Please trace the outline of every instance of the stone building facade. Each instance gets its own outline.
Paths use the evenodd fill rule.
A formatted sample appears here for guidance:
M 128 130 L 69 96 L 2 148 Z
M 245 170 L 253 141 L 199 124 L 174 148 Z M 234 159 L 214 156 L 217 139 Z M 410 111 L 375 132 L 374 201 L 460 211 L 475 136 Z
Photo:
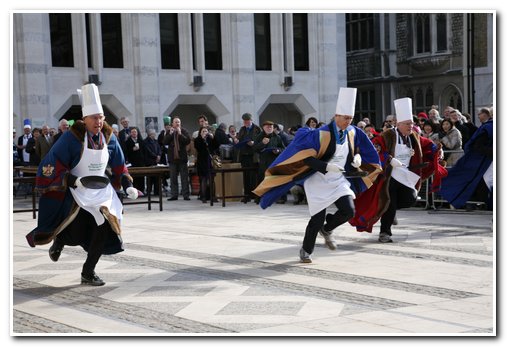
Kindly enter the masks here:
M 19 129 L 27 117 L 36 125 L 48 124 L 55 127 L 61 118 L 73 119 L 80 117 L 79 100 L 76 89 L 90 81 L 98 83 L 107 120 L 117 124 L 122 116 L 129 116 L 131 125 L 139 126 L 143 134 L 149 124 L 161 130 L 163 117 L 180 115 L 183 127 L 197 131 L 197 116 L 204 113 L 211 124 L 218 123 L 240 126 L 242 113 L 250 112 L 256 124 L 268 119 L 288 126 L 304 123 L 311 116 L 327 121 L 334 113 L 339 86 L 346 86 L 345 14 L 339 13 L 256 14 L 250 13 L 179 13 L 171 14 L 149 13 L 14 13 L 13 18 L 13 101 L 13 126 Z
M 60 118 L 80 118 L 80 107 L 76 89 L 90 81 L 98 83 L 107 120 L 111 123 L 118 123 L 121 116 L 129 116 L 131 125 L 138 125 L 143 133 L 149 125 L 161 130 L 164 116 L 180 115 L 184 128 L 197 131 L 197 115 L 205 114 L 210 122 L 241 126 L 241 114 L 250 112 L 256 124 L 268 119 L 287 126 L 303 124 L 310 116 L 327 122 L 334 113 L 339 86 L 358 87 L 355 122 L 368 115 L 378 127 L 386 115 L 394 113 L 392 100 L 410 95 L 414 101 L 414 112 L 427 111 L 434 104 L 442 111 L 447 104 L 474 115 L 477 108 L 492 105 L 494 100 L 494 13 L 197 13 L 31 13 L 12 14 L 13 55 L 12 106 L 14 128 L 21 128 L 24 119 L 30 119 L 35 126 L 45 124 L 56 127 Z
M 349 86 L 358 87 L 358 99 L 356 109 L 356 121 L 364 117 L 370 117 L 379 128 L 387 115 L 394 114 L 393 99 L 408 96 L 413 99 L 414 113 L 429 111 L 433 105 L 437 106 L 440 112 L 448 105 L 475 116 L 479 108 L 492 106 L 494 99 L 494 13 L 375 13 L 361 14 L 346 14 L 347 35 L 347 78 Z M 475 123 L 479 122 L 476 116 Z

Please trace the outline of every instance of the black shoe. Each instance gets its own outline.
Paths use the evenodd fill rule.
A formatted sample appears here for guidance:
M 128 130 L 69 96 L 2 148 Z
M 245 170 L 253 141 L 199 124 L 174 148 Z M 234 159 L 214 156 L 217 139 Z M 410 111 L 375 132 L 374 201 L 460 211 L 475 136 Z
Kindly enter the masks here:
M 99 277 L 94 273 L 91 275 L 86 275 L 82 273 L 81 276 L 81 284 L 84 284 L 94 286 L 100 286 L 105 285 L 105 282 Z
M 203 199 L 201 199 L 202 203 L 207 203 L 207 200 Z
M 64 247 L 65 246 L 61 244 L 54 240 L 52 245 L 49 250 L 49 255 L 50 259 L 54 262 L 57 262 L 59 258 Z
M 168 198 L 167 201 L 174 201 L 179 199 L 176 197 L 170 197 L 172 198 Z
M 379 235 L 379 242 L 384 243 L 392 243 L 391 235 L 390 235 L 386 233 L 382 233 L 382 231 Z
M 184 197 L 184 200 L 188 201 L 191 200 L 190 197 Z

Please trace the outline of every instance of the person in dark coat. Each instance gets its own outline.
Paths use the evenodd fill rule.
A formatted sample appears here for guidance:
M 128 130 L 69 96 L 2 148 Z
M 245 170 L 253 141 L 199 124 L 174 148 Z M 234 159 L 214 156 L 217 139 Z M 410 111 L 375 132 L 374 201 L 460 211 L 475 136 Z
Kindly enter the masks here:
M 205 203 L 211 198 L 209 187 L 213 183 L 212 176 L 212 157 L 214 150 L 213 140 L 209 133 L 207 127 L 200 127 L 198 134 L 194 141 L 194 145 L 197 152 L 197 158 L 196 167 L 199 178 L 200 186 L 200 193 L 199 195 L 202 202 Z
M 227 134 L 226 135 L 227 125 L 224 123 L 220 123 L 215 131 L 215 133 L 213 139 L 213 145 L 215 153 L 213 154 L 221 155 L 222 157 L 222 153 L 220 153 L 220 146 L 223 145 L 227 146 L 231 146 L 231 148 L 229 152 L 230 154 L 230 158 L 226 157 L 221 158 L 224 159 L 228 159 L 226 160 L 232 159 L 232 147 L 231 143 Z
M 259 134 L 255 140 L 255 143 L 253 147 L 259 154 L 259 168 L 257 176 L 257 182 L 263 182 L 265 175 L 265 171 L 285 148 L 281 137 L 274 132 L 274 123 L 271 121 L 265 121 L 262 125 L 263 131 Z M 288 197 L 284 194 L 278 202 L 285 203 Z M 258 203 L 260 199 L 257 197 L 256 202 Z
M 248 113 L 244 113 L 242 117 L 244 125 L 240 129 L 237 138 L 235 142 L 236 146 L 239 150 L 239 159 L 242 168 L 249 167 L 258 167 L 258 157 L 253 148 L 255 138 L 262 132 L 259 126 L 253 123 L 252 119 L 252 115 Z M 251 198 L 257 198 L 252 192 L 257 185 L 256 177 L 256 173 L 252 171 L 246 171 L 243 175 L 244 195 L 248 196 L 242 201 L 245 202 L 250 201 Z
M 145 145 L 143 140 L 139 134 L 139 131 L 137 127 L 131 127 L 130 130 L 130 135 L 127 139 L 125 143 L 126 156 L 129 158 L 129 163 L 134 167 L 141 167 L 145 166 Z M 134 187 L 143 193 L 145 189 L 144 177 L 140 176 L 134 178 Z
M 181 121 L 179 117 L 174 117 L 172 120 L 172 126 L 171 128 L 164 138 L 163 144 L 168 146 L 168 152 L 167 152 L 170 171 L 171 191 L 171 197 L 167 200 L 172 201 L 178 199 L 178 176 L 180 174 L 182 194 L 185 200 L 190 200 L 189 178 L 188 167 L 188 156 L 186 148 L 191 142 L 191 137 L 187 130 L 181 127 Z
M 155 129 L 149 129 L 148 132 L 148 136 L 144 142 L 145 154 L 145 166 L 155 166 L 159 164 L 161 159 L 161 155 L 162 153 L 161 148 L 156 138 L 157 135 Z M 159 194 L 158 181 L 158 176 L 150 176 L 150 184 L 147 188 L 147 192 L 151 192 L 153 184 L 154 185 L 153 194 L 158 195 Z
M 40 163 L 41 159 L 39 155 L 36 150 L 36 144 L 39 138 L 40 138 L 40 134 L 41 132 L 39 128 L 34 128 L 32 132 L 32 137 L 28 139 L 25 150 L 29 155 L 29 160 L 28 164 L 31 166 L 38 166 Z

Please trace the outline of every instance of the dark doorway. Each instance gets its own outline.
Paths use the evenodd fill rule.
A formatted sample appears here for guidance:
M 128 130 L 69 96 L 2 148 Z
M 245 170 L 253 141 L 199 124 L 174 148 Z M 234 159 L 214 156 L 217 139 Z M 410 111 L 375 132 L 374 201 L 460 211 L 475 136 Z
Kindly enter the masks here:
M 81 120 L 82 118 L 82 107 L 78 105 L 72 105 L 59 119 L 59 120 L 63 119 L 70 120 Z M 110 125 L 119 123 L 118 122 L 117 117 L 115 117 L 112 113 L 106 106 L 102 105 L 102 106 L 106 120 L 106 122 Z

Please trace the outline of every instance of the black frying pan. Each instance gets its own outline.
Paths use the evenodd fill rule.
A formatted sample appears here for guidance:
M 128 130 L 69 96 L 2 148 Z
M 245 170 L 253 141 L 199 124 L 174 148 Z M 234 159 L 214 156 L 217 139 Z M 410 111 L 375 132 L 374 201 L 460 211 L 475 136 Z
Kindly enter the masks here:
M 91 189 L 100 189 L 104 188 L 108 185 L 110 181 L 107 177 L 99 176 L 87 176 L 81 178 L 80 181 L 83 185 L 85 187 Z

